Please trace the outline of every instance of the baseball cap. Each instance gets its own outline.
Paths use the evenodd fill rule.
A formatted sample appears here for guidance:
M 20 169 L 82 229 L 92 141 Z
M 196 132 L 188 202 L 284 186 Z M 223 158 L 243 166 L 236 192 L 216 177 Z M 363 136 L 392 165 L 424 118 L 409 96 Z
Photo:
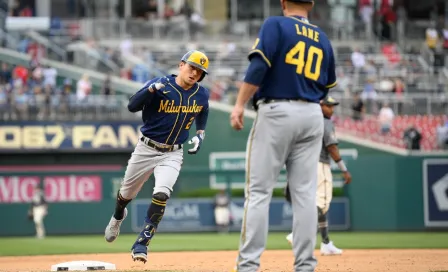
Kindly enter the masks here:
M 322 104 L 330 106 L 334 106 L 339 105 L 339 102 L 335 100 L 335 99 L 330 96 L 326 96 L 321 102 Z

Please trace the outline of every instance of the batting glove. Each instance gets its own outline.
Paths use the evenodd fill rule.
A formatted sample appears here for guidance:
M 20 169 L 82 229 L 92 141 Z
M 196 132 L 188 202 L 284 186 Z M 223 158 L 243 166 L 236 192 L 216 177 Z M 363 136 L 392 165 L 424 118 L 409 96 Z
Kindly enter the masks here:
M 153 93 L 159 90 L 160 90 L 166 86 L 167 82 L 166 78 L 164 77 L 153 83 L 148 87 L 148 90 Z
M 188 154 L 196 154 L 199 150 L 203 140 L 204 140 L 205 136 L 205 134 L 201 133 L 203 134 L 198 134 L 191 139 L 188 143 L 194 145 L 193 148 L 192 148 L 188 150 Z

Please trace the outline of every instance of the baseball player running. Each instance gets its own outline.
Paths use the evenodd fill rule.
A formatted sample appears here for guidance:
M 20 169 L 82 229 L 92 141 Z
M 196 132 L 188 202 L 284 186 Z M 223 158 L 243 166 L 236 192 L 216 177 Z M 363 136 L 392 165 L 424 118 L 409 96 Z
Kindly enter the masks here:
M 153 196 L 144 221 L 144 226 L 131 249 L 133 261 L 147 262 L 147 248 L 156 231 L 165 211 L 165 207 L 178 177 L 183 160 L 183 145 L 188 138 L 191 125 L 195 122 L 197 134 L 188 143 L 194 145 L 187 153 L 192 154 L 197 154 L 204 139 L 209 107 L 209 91 L 198 84 L 206 75 L 209 64 L 209 60 L 204 53 L 197 51 L 190 51 L 182 57 L 179 67 L 179 74 L 160 78 L 156 78 L 146 83 L 144 87 L 131 97 L 128 106 L 129 111 L 134 112 L 142 111 L 143 125 L 141 129 L 142 136 L 130 158 L 121 186 L 117 194 L 115 210 L 105 230 L 105 240 L 111 243 L 118 237 L 121 225 L 128 213 L 126 207 L 136 196 L 153 172 L 155 177 L 155 186 L 153 190 Z
M 332 46 L 324 32 L 308 21 L 307 17 L 314 5 L 313 0 L 280 0 L 284 16 L 275 16 L 267 18 L 263 24 L 253 47 L 249 54 L 250 63 L 243 83 L 240 89 L 236 103 L 230 117 L 232 127 L 237 130 L 243 129 L 243 116 L 245 104 L 256 94 L 257 116 L 254 121 L 247 143 L 245 207 L 241 232 L 238 261 L 236 267 L 237 272 L 254 272 L 259 268 L 261 255 L 265 248 L 268 231 L 268 213 L 271 196 L 282 167 L 286 164 L 287 175 L 291 195 L 293 214 L 293 248 L 295 259 L 294 266 L 296 271 L 314 271 L 317 262 L 313 254 L 316 241 L 316 232 L 317 212 L 315 206 L 317 179 L 316 167 L 318 163 L 323 133 L 323 117 L 319 103 L 327 94 L 330 87 L 336 86 L 335 64 Z
M 318 215 L 318 230 L 320 231 L 322 240 L 320 248 L 321 255 L 338 255 L 342 254 L 342 250 L 336 247 L 330 239 L 328 233 L 328 228 L 327 213 L 328 213 L 332 197 L 333 189 L 333 181 L 330 164 L 330 157 L 337 163 L 343 174 L 345 184 L 349 184 L 351 181 L 351 175 L 347 169 L 347 168 L 339 153 L 338 145 L 338 141 L 335 135 L 335 129 L 331 117 L 334 111 L 334 106 L 340 104 L 328 95 L 321 103 L 321 106 L 324 117 L 324 132 L 317 171 L 318 181 L 317 187 L 316 200 Z M 286 186 L 285 194 L 287 201 L 291 203 L 289 188 Z M 291 232 L 286 238 L 292 245 L 293 238 L 293 234 Z

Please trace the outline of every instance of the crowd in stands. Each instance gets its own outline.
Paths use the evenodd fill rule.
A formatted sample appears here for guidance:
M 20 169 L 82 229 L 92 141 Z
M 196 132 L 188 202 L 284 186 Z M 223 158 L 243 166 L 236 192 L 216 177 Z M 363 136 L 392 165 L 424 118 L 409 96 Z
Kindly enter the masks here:
M 31 62 L 29 68 L 18 65 L 12 66 L 5 63 L 1 63 L 0 74 L 0 120 L 7 121 L 48 120 L 78 120 L 87 116 L 99 118 L 107 118 L 106 114 L 115 111 L 120 111 L 122 106 L 115 96 L 111 96 L 116 93 L 111 87 L 110 78 L 107 77 L 102 87 L 99 91 L 99 95 L 92 95 L 92 91 L 93 87 L 88 74 L 84 74 L 78 81 L 67 78 L 62 78 L 58 77 L 58 72 L 55 68 L 48 66 L 43 66 L 36 62 Z

